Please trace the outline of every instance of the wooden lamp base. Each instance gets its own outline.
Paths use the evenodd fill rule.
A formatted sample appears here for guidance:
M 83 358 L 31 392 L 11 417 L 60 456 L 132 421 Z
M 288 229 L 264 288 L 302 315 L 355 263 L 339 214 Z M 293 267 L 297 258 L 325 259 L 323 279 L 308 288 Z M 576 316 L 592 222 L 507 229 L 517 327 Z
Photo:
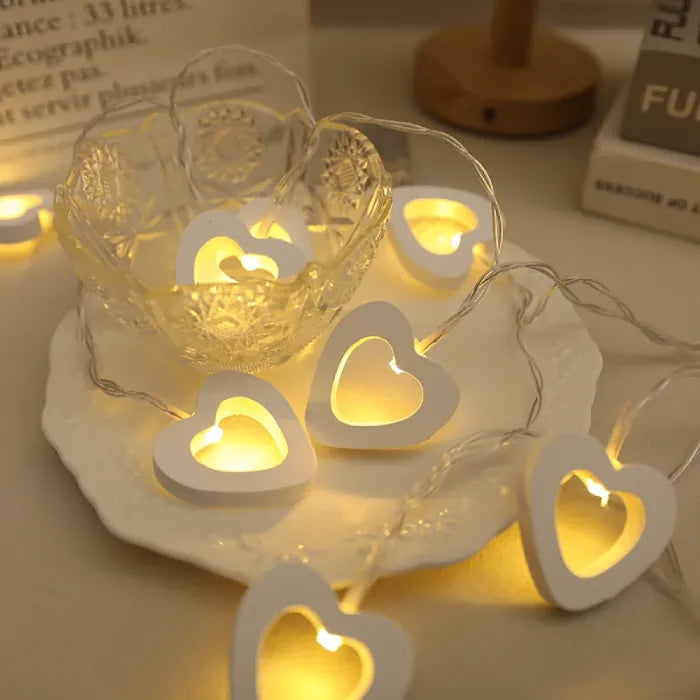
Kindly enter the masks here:
M 596 89 L 600 79 L 600 71 L 595 57 L 586 49 L 551 33 L 537 31 L 533 36 L 527 63 L 518 66 L 508 65 L 494 60 L 489 50 L 489 32 L 487 27 L 471 26 L 447 29 L 432 36 L 417 48 L 415 59 L 414 88 L 417 102 L 423 109 L 446 122 L 480 132 L 507 135 L 537 135 L 567 130 L 582 124 L 592 114 Z

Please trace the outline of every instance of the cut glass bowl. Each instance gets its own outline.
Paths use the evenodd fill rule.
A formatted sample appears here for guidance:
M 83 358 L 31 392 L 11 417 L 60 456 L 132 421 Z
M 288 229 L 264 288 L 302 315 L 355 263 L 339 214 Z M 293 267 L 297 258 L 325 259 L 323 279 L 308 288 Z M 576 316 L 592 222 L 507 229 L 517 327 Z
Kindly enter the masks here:
M 65 183 L 56 189 L 54 222 L 59 238 L 87 292 L 98 298 L 108 312 L 132 330 L 149 335 L 168 353 L 207 373 L 227 369 L 254 372 L 282 363 L 317 337 L 349 299 L 368 268 L 386 226 L 391 204 L 390 180 L 372 143 L 358 130 L 336 122 L 322 125 L 304 166 L 293 169 L 296 177 L 279 180 L 306 156 L 311 125 L 304 111 L 298 108 L 284 114 L 257 103 L 231 98 L 198 102 L 179 113 L 180 132 L 166 104 L 143 100 L 141 116 L 120 127 L 111 127 L 112 113 L 91 124 L 76 144 L 74 158 Z M 179 238 L 195 214 L 213 207 L 236 211 L 253 198 L 267 196 L 298 210 L 309 228 L 315 257 L 296 277 L 286 280 L 250 279 L 243 283 L 184 286 L 174 285 L 174 266 Z M 189 178 L 182 153 L 188 154 L 191 169 Z

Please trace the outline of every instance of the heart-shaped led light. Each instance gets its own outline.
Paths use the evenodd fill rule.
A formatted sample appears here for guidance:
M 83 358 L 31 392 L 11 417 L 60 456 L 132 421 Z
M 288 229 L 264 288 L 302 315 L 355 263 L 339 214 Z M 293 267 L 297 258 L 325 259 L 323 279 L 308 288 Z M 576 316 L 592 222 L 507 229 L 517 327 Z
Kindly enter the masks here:
M 459 388 L 451 376 L 439 365 L 418 354 L 415 349 L 415 340 L 409 322 L 398 308 L 387 302 L 379 301 L 361 305 L 342 318 L 329 337 L 319 360 L 311 387 L 306 413 L 306 426 L 314 440 L 333 447 L 364 449 L 405 447 L 428 439 L 447 423 L 454 413 L 459 403 Z M 393 359 L 388 364 L 395 373 L 407 372 L 420 382 L 422 393 L 420 405 L 405 418 L 380 420 L 348 417 L 339 400 L 338 392 L 345 368 L 351 355 L 370 339 L 384 339 L 393 349 Z M 359 404 L 353 411 L 354 416 L 361 416 L 363 402 L 368 408 L 367 413 L 375 413 L 373 402 L 385 402 L 392 387 L 383 381 L 373 381 L 374 372 L 369 367 L 365 381 L 353 387 L 354 403 Z
M 224 372 L 211 376 L 203 385 L 199 393 L 196 411 L 191 417 L 168 426 L 157 437 L 153 451 L 154 468 L 157 479 L 168 491 L 185 500 L 206 505 L 267 505 L 293 501 L 301 497 L 309 486 L 316 470 L 316 456 L 306 434 L 286 399 L 270 383 L 251 375 L 235 372 Z
M 352 645 L 361 660 L 362 668 L 360 679 L 350 698 L 370 700 L 398 700 L 406 695 L 412 678 L 413 655 L 411 643 L 401 628 L 392 621 L 372 613 L 345 614 L 339 608 L 336 596 L 325 580 L 310 567 L 295 563 L 281 565 L 270 570 L 245 593 L 237 610 L 231 654 L 231 700 L 254 700 L 259 697 L 260 683 L 260 655 L 265 635 L 277 619 L 287 612 L 299 612 L 316 626 L 318 642 L 330 651 L 336 650 L 343 644 Z M 313 674 L 313 669 L 304 668 L 304 672 Z
M 251 200 L 238 211 L 238 215 L 254 237 L 259 238 L 274 238 L 291 243 L 300 249 L 310 261 L 314 256 L 310 233 L 303 218 L 299 212 L 289 205 L 281 204 L 275 204 L 271 197 L 256 197 Z
M 554 605 L 572 611 L 587 609 L 614 597 L 638 578 L 661 554 L 671 539 L 675 525 L 676 501 L 673 485 L 661 472 L 643 464 L 614 465 L 601 444 L 591 435 L 558 435 L 547 445 L 527 473 L 521 494 L 519 520 L 523 544 L 529 567 L 538 589 L 544 598 Z M 574 571 L 567 564 L 562 553 L 555 516 L 556 500 L 562 484 L 572 474 L 581 475 L 590 492 L 600 497 L 602 505 L 606 505 L 611 492 L 616 493 L 624 504 L 626 511 L 626 521 L 621 533 L 611 547 L 591 563 Z
M 21 244 L 38 238 L 49 226 L 52 195 L 51 191 L 39 190 L 41 191 L 8 193 L 0 195 L 0 246 Z
M 389 237 L 398 256 L 404 266 L 415 278 L 432 287 L 449 290 L 459 287 L 469 274 L 474 259 L 473 250 L 474 245 L 489 240 L 492 235 L 492 214 L 490 202 L 483 197 L 463 190 L 428 186 L 403 186 L 392 189 L 393 201 Z
M 235 214 L 221 210 L 209 210 L 196 216 L 185 229 L 179 243 L 176 260 L 175 283 L 182 285 L 228 283 L 242 281 L 231 277 L 221 268 L 224 261 L 236 257 L 245 273 L 260 272 L 264 278 L 283 279 L 296 275 L 302 270 L 308 259 L 298 247 L 282 240 L 271 238 L 262 239 L 252 236 L 241 219 Z

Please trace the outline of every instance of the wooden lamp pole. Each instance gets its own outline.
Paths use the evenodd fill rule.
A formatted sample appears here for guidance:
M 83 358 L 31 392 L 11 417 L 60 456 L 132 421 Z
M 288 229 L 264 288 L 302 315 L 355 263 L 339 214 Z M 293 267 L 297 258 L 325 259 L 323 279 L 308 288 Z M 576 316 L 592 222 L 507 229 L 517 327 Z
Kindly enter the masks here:
M 551 33 L 536 29 L 537 0 L 497 0 L 490 27 L 472 26 L 446 29 L 432 36 L 418 47 L 415 58 L 414 87 L 417 101 L 428 112 L 449 123 L 482 132 L 509 135 L 534 135 L 566 130 L 578 126 L 590 116 L 600 75 L 597 62 L 588 50 Z

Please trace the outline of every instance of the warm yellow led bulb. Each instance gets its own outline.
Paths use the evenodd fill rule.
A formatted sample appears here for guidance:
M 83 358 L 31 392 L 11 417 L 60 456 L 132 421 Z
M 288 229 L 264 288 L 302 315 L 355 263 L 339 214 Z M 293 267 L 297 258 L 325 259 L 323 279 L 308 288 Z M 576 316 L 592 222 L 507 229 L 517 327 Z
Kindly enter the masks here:
M 398 375 L 404 373 L 404 369 L 403 371 L 397 364 L 395 358 L 391 358 L 393 359 L 389 362 L 389 365 L 393 372 Z
M 461 241 L 462 233 L 455 233 L 451 240 L 451 244 L 456 251 L 459 247 Z
M 328 633 L 324 627 L 319 627 L 316 638 L 319 645 L 320 645 L 329 651 L 334 652 L 338 650 L 342 644 L 342 637 L 338 635 Z
M 265 235 L 264 237 L 276 239 L 291 243 L 291 238 L 288 232 L 279 224 L 275 222 L 267 225 L 264 231 Z M 249 229 L 252 236 L 258 238 L 263 238 L 261 234 L 261 229 L 262 221 L 258 221 L 252 225 Z
M 610 493 L 602 484 L 589 477 L 586 477 L 584 483 L 589 493 L 600 498 L 600 503 L 601 507 L 606 507 L 609 501 Z
M 34 208 L 42 204 L 42 199 L 37 195 L 10 195 L 8 196 L 0 197 L 0 220 L 10 220 L 17 219 L 23 216 L 29 209 Z
M 255 271 L 258 267 L 258 256 L 251 254 L 245 254 L 240 257 L 241 265 L 245 270 L 250 271 Z
M 224 433 L 222 429 L 217 424 L 208 429 L 205 436 L 205 440 L 207 444 L 214 444 L 220 441 L 223 437 Z

